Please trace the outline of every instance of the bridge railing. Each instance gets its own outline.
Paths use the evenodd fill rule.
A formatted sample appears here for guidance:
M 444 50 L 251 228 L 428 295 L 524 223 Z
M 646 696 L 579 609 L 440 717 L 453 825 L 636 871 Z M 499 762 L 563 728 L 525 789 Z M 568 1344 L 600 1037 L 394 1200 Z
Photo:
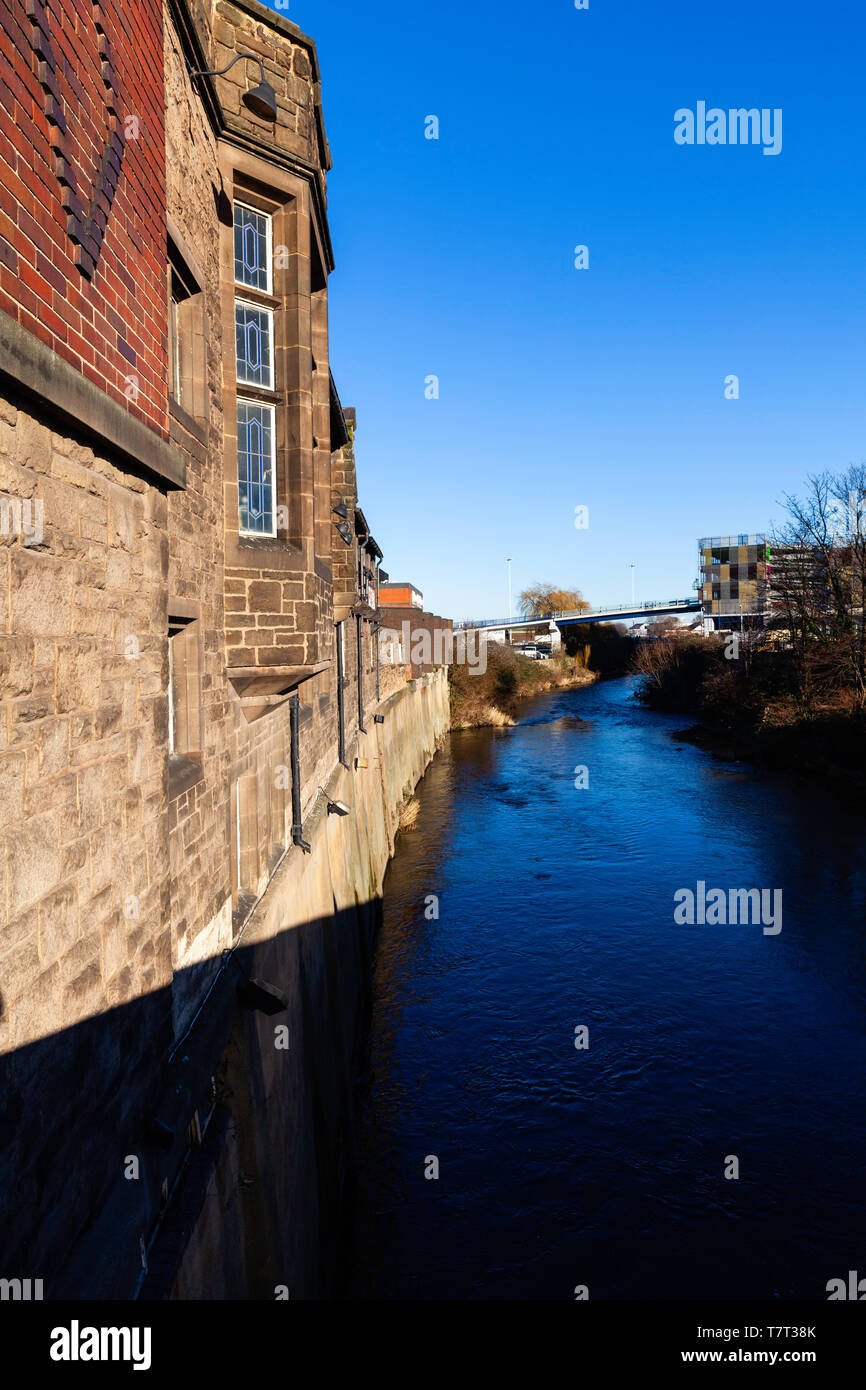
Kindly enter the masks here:
M 532 618 L 521 617 L 475 620 L 464 620 L 454 623 L 454 629 L 477 629 L 489 627 L 510 627 L 582 617 L 603 616 L 619 613 L 635 615 L 660 609 L 694 609 L 700 605 L 694 597 L 665 601 L 648 601 L 640 603 L 614 605 L 574 610 L 556 611 Z

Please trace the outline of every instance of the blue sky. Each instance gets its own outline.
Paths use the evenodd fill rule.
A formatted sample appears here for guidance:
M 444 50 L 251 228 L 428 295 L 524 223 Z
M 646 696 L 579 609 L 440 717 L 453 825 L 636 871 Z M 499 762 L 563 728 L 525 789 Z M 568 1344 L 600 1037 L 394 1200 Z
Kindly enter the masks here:
M 580 588 L 592 602 L 629 600 L 633 560 L 639 600 L 686 595 L 696 574 L 696 537 L 766 528 L 809 472 L 866 458 L 864 367 L 864 112 L 860 98 L 866 22 L 858 5 L 796 0 L 738 0 L 700 8 L 691 0 L 591 0 L 587 12 L 564 0 L 519 7 L 508 0 L 428 4 L 291 1 L 285 15 L 316 40 L 322 68 L 324 115 L 335 166 L 329 178 L 329 213 L 337 266 L 330 283 L 331 363 L 343 402 L 358 411 L 357 454 L 361 499 L 392 576 L 420 586 L 428 608 L 453 617 L 501 615 L 506 609 L 506 556 L 513 556 L 513 592 L 538 579 Z M 784 145 L 776 157 L 753 146 L 677 146 L 673 112 L 701 101 L 720 107 L 782 108 Z M 577 244 L 589 245 L 590 269 L 573 268 Z M 723 397 L 728 373 L 740 377 L 740 400 Z M 440 118 L 440 140 L 423 138 L 428 114 Z M 425 400 L 425 378 L 440 379 L 440 399 Z M 589 507 L 589 529 L 574 529 L 578 505 Z

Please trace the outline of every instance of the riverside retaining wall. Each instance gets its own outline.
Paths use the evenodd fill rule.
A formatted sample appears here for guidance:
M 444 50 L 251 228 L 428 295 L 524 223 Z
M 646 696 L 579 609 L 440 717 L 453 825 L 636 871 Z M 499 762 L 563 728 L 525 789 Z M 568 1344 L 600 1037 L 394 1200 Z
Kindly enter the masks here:
M 324 794 L 303 829 L 311 851 L 290 850 L 249 921 L 243 937 L 243 972 L 266 981 L 288 995 L 288 1009 L 273 1015 L 241 1010 L 217 1075 L 219 1102 L 185 1193 L 168 1214 L 152 1256 L 144 1297 L 269 1299 L 329 1297 L 337 1280 L 343 1198 L 353 1159 L 355 1075 L 367 1019 L 373 943 L 380 917 L 382 881 L 394 846 L 401 808 L 420 780 L 449 724 L 448 673 L 443 669 L 411 682 L 378 707 L 385 720 L 358 736 L 349 752 L 349 769 L 339 767 L 326 791 L 352 808 L 348 817 L 328 813 Z

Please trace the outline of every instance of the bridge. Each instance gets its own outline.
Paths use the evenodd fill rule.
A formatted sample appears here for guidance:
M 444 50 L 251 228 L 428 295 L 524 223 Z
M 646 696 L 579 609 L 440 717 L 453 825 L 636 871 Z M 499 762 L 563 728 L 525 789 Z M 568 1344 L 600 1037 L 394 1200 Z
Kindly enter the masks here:
M 539 617 L 473 620 L 466 620 L 454 624 L 454 631 L 485 631 L 491 637 L 501 632 L 530 629 L 548 624 L 548 630 L 574 627 L 583 624 L 641 619 L 701 611 L 701 600 L 694 595 L 687 598 L 620 605 L 608 605 L 591 609 L 554 612 Z

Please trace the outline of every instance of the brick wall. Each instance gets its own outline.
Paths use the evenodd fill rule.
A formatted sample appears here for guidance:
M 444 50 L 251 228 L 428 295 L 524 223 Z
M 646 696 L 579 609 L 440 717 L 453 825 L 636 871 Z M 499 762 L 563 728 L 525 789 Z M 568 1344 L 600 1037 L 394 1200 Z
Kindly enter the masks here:
M 167 434 L 164 218 L 164 97 L 162 57 L 162 6 L 159 0 L 140 0 L 133 6 L 110 0 L 98 5 L 88 0 L 0 0 L 0 168 L 0 308 L 50 347 L 108 395 L 163 436 Z
M 441 664 L 450 664 L 452 648 L 453 621 L 412 607 L 389 606 L 380 610 L 381 631 L 380 636 L 381 645 L 388 653 L 388 661 L 400 665 L 405 664 L 413 677 L 428 673 Z M 404 642 L 405 624 L 409 624 L 409 644 Z M 441 653 L 443 660 L 438 662 L 435 657 Z M 429 654 L 432 660 L 419 659 Z

